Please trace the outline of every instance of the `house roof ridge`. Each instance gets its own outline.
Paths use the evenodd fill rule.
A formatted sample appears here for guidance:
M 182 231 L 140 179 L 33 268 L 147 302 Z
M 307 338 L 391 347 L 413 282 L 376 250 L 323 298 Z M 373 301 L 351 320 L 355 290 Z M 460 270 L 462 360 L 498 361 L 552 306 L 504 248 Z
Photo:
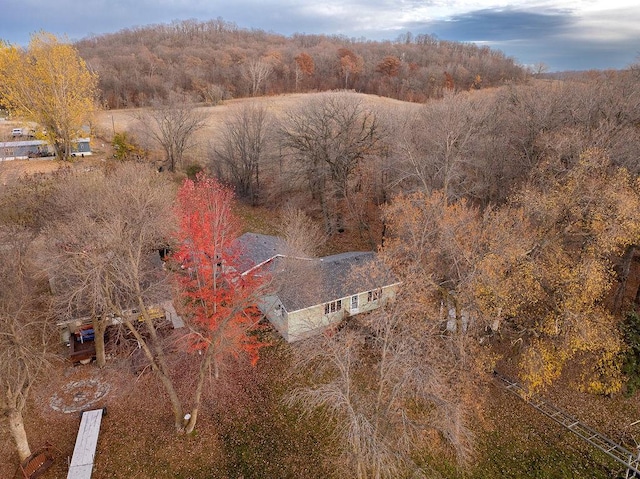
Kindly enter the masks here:
M 373 251 L 350 251 L 346 252 L 338 253 L 319 258 L 323 262 L 333 261 L 337 261 L 365 256 L 370 256 L 374 257 L 376 253 Z

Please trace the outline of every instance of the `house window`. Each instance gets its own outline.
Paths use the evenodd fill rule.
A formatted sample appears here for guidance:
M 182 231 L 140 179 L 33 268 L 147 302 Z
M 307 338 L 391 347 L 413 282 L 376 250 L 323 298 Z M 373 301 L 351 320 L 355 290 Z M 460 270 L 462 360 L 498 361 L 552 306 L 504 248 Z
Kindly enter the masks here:
M 353 295 L 351 298 L 351 310 L 357 310 L 358 308 L 358 295 Z
M 369 291 L 367 296 L 368 298 L 368 302 L 376 301 L 380 299 L 382 296 L 382 290 L 380 289 L 376 289 L 378 290 Z
M 341 299 L 336 301 L 330 302 L 325 304 L 325 314 L 328 314 L 333 313 L 342 309 L 342 303 Z

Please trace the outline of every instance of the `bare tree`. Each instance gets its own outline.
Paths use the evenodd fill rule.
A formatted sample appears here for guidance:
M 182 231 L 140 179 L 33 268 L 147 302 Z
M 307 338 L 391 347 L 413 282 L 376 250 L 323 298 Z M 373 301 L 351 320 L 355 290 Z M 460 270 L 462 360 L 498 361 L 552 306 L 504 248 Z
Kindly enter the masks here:
M 174 99 L 167 105 L 159 105 L 138 115 L 137 118 L 141 124 L 140 138 L 146 137 L 159 146 L 164 151 L 165 161 L 170 171 L 174 171 L 182 163 L 185 152 L 194 147 L 193 138 L 194 134 L 205 126 L 206 115 L 202 112 L 197 111 L 195 105 L 185 101 Z
M 341 475 L 360 478 L 385 478 L 402 477 L 410 471 L 412 477 L 428 477 L 429 465 L 418 465 L 412 458 L 417 449 L 428 448 L 436 455 L 447 449 L 456 455 L 460 464 L 466 464 L 473 457 L 473 435 L 469 427 L 473 415 L 464 399 L 465 388 L 473 388 L 472 384 L 460 385 L 463 357 L 455 339 L 443 332 L 437 307 L 425 309 L 420 303 L 437 292 L 436 285 L 423 277 L 421 281 L 412 282 L 396 303 L 370 313 L 353 317 L 342 327 L 331 330 L 322 336 L 298 343 L 294 347 L 295 366 L 312 384 L 297 388 L 287 398 L 288 404 L 299 404 L 306 412 L 318 409 L 336 424 L 335 435 L 343 447 Z M 379 275 L 381 271 L 369 268 L 352 274 Z M 433 440 L 440 436 L 444 441 Z
M 363 58 L 347 48 L 343 48 L 338 49 L 339 67 L 340 72 L 344 79 L 344 87 L 346 90 L 349 86 L 349 81 L 351 77 L 360 74 L 363 70 L 364 66 L 364 62 Z
M 49 231 L 52 247 L 52 270 L 58 301 L 72 314 L 85 308 L 94 317 L 104 318 L 109 315 L 119 317 L 129 332 L 135 337 L 154 371 L 164 386 L 172 405 L 176 430 L 183 431 L 183 408 L 173 382 L 156 325 L 149 314 L 149 308 L 168 296 L 166 277 L 156 259 L 158 249 L 166 246 L 174 223 L 172 208 L 172 187 L 165 177 L 139 164 L 124 164 L 107 175 L 100 173 L 90 181 L 82 179 L 94 187 L 80 186 L 81 195 L 62 197 L 60 201 L 69 207 L 69 214 L 52 225 Z M 81 205 L 74 209 L 73 203 Z
M 25 230 L 18 228 L 1 227 L 0 232 L 0 248 L 3 258 L 0 262 L 0 351 L 0 415 L 6 418 L 11 435 L 14 439 L 18 454 L 21 461 L 30 456 L 31 452 L 24 423 L 24 415 L 31 388 L 42 376 L 49 364 L 52 332 L 47 321 L 48 308 L 46 286 L 46 281 L 37 276 L 35 266 L 31 260 L 33 256 L 31 237 Z
M 69 319 L 90 316 L 95 333 L 96 356 L 98 367 L 103 367 L 106 363 L 104 335 L 106 329 L 108 305 L 107 298 L 110 293 L 113 250 L 118 240 L 111 235 L 107 228 L 112 206 L 103 201 L 108 192 L 104 175 L 100 174 L 69 176 L 61 188 L 57 189 L 55 201 L 57 213 L 52 220 L 47 232 L 52 249 L 49 269 L 56 302 L 56 308 L 60 317 Z
M 549 71 L 549 67 L 546 63 L 542 62 L 536 62 L 535 64 L 531 66 L 529 70 L 531 74 L 538 77 Z
M 301 166 L 309 185 L 312 199 L 319 201 L 327 233 L 332 233 L 340 229 L 340 212 L 349 196 L 349 182 L 360 161 L 377 150 L 379 146 L 379 124 L 375 112 L 366 109 L 361 100 L 352 94 L 344 93 L 327 93 L 316 96 L 308 104 L 287 113 L 280 127 L 282 144 Z
M 316 257 L 320 249 L 325 243 L 327 239 L 321 227 L 308 216 L 305 212 L 291 204 L 287 204 L 282 210 L 280 214 L 280 218 L 279 230 L 286 243 L 287 251 L 288 255 L 299 257 Z
M 434 100 L 427 104 L 403 135 L 404 142 L 402 147 L 404 176 L 412 179 L 413 186 L 428 193 L 436 189 L 442 189 L 447 199 L 454 199 L 465 195 L 464 183 L 465 176 L 474 165 L 474 143 L 481 130 L 483 116 L 487 110 L 481 106 L 477 100 L 471 101 L 466 95 L 447 92 L 442 100 Z
M 244 66 L 243 74 L 249 84 L 250 92 L 251 96 L 257 96 L 260 91 L 273 71 L 273 68 L 271 64 L 263 59 L 253 59 L 246 62 Z
M 260 190 L 260 176 L 263 165 L 267 160 L 269 155 L 268 135 L 270 126 L 270 121 L 266 107 L 250 103 L 239 110 L 223 125 L 221 135 L 215 145 L 211 154 L 211 159 L 216 176 L 231 182 L 236 188 L 238 196 L 250 198 L 255 205 L 257 202 Z

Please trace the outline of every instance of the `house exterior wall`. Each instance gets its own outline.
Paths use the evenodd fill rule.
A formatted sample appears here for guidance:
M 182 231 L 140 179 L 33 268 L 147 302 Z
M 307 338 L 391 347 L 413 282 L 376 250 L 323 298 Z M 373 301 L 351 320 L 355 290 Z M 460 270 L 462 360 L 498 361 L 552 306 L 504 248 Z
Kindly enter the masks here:
M 324 315 L 324 304 L 292 312 L 288 314 L 289 330 L 288 338 L 284 338 L 289 342 L 293 342 L 307 338 L 323 330 L 328 326 L 340 322 L 345 316 L 345 309 Z
M 50 149 L 46 142 L 39 140 L 32 140 L 28 141 L 6 142 L 0 142 L 0 161 L 22 159 L 27 159 L 32 156 L 37 157 L 50 154 Z
M 31 157 L 38 157 L 53 156 L 54 154 L 50 145 L 46 142 L 42 140 L 30 140 L 28 141 L 4 142 L 0 142 L 0 161 L 10 160 L 27 159 Z M 72 156 L 87 156 L 92 154 L 89 138 L 81 138 L 72 143 Z
M 289 342 L 288 322 L 288 313 L 276 295 L 268 295 L 261 298 L 258 303 L 258 307 L 260 310 L 266 317 L 269 321 L 283 337 L 287 341 Z
M 313 336 L 323 330 L 330 325 L 338 323 L 347 317 L 371 311 L 376 309 L 387 302 L 395 299 L 399 284 L 394 284 L 380 288 L 377 299 L 369 301 L 369 292 L 362 292 L 357 294 L 358 302 L 358 308 L 352 308 L 352 296 L 345 297 L 340 299 L 342 307 L 340 311 L 325 314 L 325 304 L 316 305 L 306 309 L 290 312 L 286 316 L 286 322 L 288 323 L 286 327 L 287 334 L 282 336 L 289 342 L 293 342 Z M 274 324 L 279 331 L 278 326 Z

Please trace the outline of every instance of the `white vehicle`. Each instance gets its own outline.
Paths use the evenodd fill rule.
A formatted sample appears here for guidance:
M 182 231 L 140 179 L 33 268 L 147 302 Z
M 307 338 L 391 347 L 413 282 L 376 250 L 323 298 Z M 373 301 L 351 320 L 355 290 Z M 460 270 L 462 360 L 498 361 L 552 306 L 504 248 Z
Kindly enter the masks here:
M 21 128 L 14 128 L 12 131 L 12 136 L 14 137 L 18 137 L 23 135 L 23 129 Z

